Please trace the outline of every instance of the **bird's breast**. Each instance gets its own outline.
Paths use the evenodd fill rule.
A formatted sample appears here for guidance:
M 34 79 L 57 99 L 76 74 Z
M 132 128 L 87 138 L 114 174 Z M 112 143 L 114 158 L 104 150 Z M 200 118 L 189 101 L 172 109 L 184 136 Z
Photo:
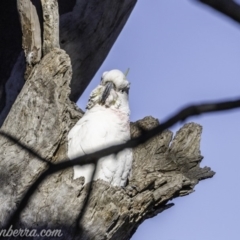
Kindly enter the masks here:
M 95 106 L 87 112 L 86 112 L 85 116 L 89 122 L 90 121 L 91 121 L 91 125 L 96 126 L 98 126 L 98 128 L 106 129 L 106 134 L 110 135 L 108 137 L 113 139 L 118 138 L 121 143 L 130 139 L 130 136 L 129 115 L 116 109 L 111 108 L 107 108 L 103 106 L 99 105 L 98 105 L 96 106 Z M 121 133 L 120 135 L 118 134 Z

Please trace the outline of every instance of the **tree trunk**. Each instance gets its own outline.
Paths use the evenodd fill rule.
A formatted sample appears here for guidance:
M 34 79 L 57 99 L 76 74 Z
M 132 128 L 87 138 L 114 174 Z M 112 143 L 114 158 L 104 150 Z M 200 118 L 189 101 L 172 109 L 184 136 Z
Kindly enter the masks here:
M 137 0 L 107 0 L 103 2 L 98 0 L 67 0 L 59 0 L 59 10 L 61 15 L 59 35 L 60 43 L 60 47 L 65 50 L 70 57 L 73 70 L 73 74 L 70 85 L 71 88 L 70 99 L 75 102 L 78 100 L 105 59 L 110 50 L 125 24 Z M 21 52 L 21 28 L 19 24 L 18 17 L 16 0 L 10 0 L 6 1 L 0 1 L 0 15 L 3 16 L 3 26 L 1 36 L 5 36 L 0 43 L 0 59 L 1 63 L 0 74 L 0 126 L 1 126 L 18 94 L 21 90 L 24 83 L 24 74 L 21 73 L 25 71 L 23 59 L 21 59 L 22 69 L 19 69 L 18 59 Z M 48 30 L 43 28 L 43 16 L 40 0 L 27 0 L 19 1 L 19 5 L 24 5 L 31 6 L 31 15 L 29 10 L 25 8 L 18 12 L 22 20 L 23 40 L 22 44 L 28 61 L 29 57 L 29 53 L 35 53 L 37 50 L 37 55 L 41 53 L 40 45 L 35 45 Z M 32 31 L 34 25 L 39 26 L 38 21 L 40 22 L 41 34 L 38 34 L 38 30 Z M 27 64 L 27 71 L 25 75 L 26 80 L 31 69 L 29 71 L 29 64 Z M 30 69 L 38 60 L 38 55 L 31 65 L 30 63 Z M 52 33 L 52 35 L 48 35 L 48 40 L 51 42 L 50 36 L 56 36 L 57 32 Z M 16 72 L 16 67 L 20 73 L 18 76 L 13 76 Z M 24 25 L 29 31 L 24 31 Z M 13 29 L 8 27 L 13 25 Z
M 49 176 L 35 191 L 14 227 L 19 228 L 50 229 L 61 229 L 63 236 L 57 239 L 130 239 L 140 224 L 146 219 L 154 216 L 172 206 L 168 201 L 176 197 L 187 195 L 194 191 L 194 186 L 201 180 L 212 177 L 214 173 L 208 167 L 200 168 L 202 157 L 200 153 L 200 140 L 202 128 L 198 124 L 190 123 L 180 129 L 175 136 L 168 130 L 135 148 L 133 152 L 133 164 L 132 173 L 126 188 L 114 187 L 103 181 L 99 180 L 93 183 L 88 205 L 80 222 L 78 220 L 89 189 L 89 184 L 83 187 L 81 178 L 73 181 L 73 169 L 69 168 Z M 69 98 L 72 89 L 72 99 L 76 99 L 82 92 L 106 56 L 126 21 L 136 1 L 107 1 L 103 3 L 99 1 L 79 1 L 73 12 L 65 14 L 60 32 L 61 45 L 66 51 L 60 49 L 57 44 L 56 13 L 56 1 L 50 0 L 41 0 L 45 4 L 52 4 L 50 15 L 54 18 L 45 17 L 44 28 L 51 27 L 55 31 L 46 31 L 42 42 L 43 58 L 33 62 L 29 67 L 27 79 L 2 126 L 1 131 L 11 134 L 21 143 L 25 144 L 51 163 L 57 163 L 67 158 L 67 134 L 73 126 L 83 114 Z M 0 223 L 2 227 L 10 214 L 16 209 L 20 200 L 29 187 L 44 170 L 48 168 L 48 163 L 41 160 L 4 136 L 0 138 L 1 153 L 0 160 L 0 180 L 1 184 L 0 195 Z M 141 120 L 131 124 L 131 136 L 135 137 L 159 124 L 157 120 L 152 117 L 147 117 Z M 23 55 L 21 55 L 15 65 L 15 71 L 24 75 L 16 66 L 23 66 Z M 107 9 L 114 2 L 116 9 L 110 14 Z M 80 19 L 76 19 L 78 11 L 82 13 Z M 43 9 L 43 16 L 48 11 Z M 21 21 L 23 28 L 25 19 Z M 114 11 L 118 14 L 113 18 Z M 80 89 L 73 93 L 76 88 Z

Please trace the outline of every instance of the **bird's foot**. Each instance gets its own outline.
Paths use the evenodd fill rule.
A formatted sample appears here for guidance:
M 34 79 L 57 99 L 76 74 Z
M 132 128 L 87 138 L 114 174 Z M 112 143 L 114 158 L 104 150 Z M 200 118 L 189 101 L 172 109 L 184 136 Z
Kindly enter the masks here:
M 136 186 L 134 185 L 128 185 L 122 189 L 124 189 L 124 190 L 127 194 L 128 195 L 131 197 L 135 196 L 136 194 L 137 196 L 138 191 Z

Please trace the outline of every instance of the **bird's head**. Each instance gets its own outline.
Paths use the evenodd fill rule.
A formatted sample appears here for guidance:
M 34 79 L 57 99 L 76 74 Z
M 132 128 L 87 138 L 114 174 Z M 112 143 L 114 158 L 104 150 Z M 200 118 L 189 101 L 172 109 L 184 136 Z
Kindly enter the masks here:
M 94 105 L 98 104 L 102 105 L 106 107 L 113 107 L 118 108 L 126 106 L 128 107 L 128 93 L 130 86 L 130 84 L 126 78 L 125 74 L 123 73 L 119 70 L 110 70 L 112 71 L 104 72 L 103 75 L 102 74 L 100 85 L 92 91 L 87 107 L 87 109 L 91 109 Z
M 100 104 L 104 105 L 106 102 L 112 91 L 113 95 L 115 91 L 116 94 L 122 95 L 127 97 L 130 85 L 131 84 L 127 81 L 126 77 L 121 71 L 117 70 L 112 70 L 108 72 L 104 72 L 101 79 L 101 84 L 104 88 L 100 102 Z

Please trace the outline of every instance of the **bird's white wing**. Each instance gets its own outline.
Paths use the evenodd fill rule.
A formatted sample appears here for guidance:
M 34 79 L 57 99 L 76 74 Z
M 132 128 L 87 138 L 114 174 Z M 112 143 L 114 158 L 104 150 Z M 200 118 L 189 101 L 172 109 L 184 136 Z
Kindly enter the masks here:
M 82 146 L 82 141 L 87 134 L 86 128 L 87 124 L 88 121 L 83 118 L 85 117 L 82 117 L 78 122 L 71 130 L 68 135 L 68 157 L 71 159 L 75 158 L 79 156 L 85 155 L 86 153 Z M 87 180 L 90 181 L 89 178 L 91 179 L 91 175 L 93 171 L 93 165 L 86 165 L 82 166 L 74 166 L 74 179 L 81 177 L 85 177 L 85 184 Z
M 99 120 L 97 124 L 95 121 L 94 127 L 96 127 L 96 130 L 101 128 L 102 130 L 100 133 L 101 137 L 97 134 L 96 134 L 99 141 L 105 141 L 101 145 L 97 145 L 101 148 L 100 149 L 108 147 L 114 145 L 124 143 L 130 139 L 130 132 L 127 128 L 127 123 L 122 119 L 114 112 L 110 109 L 104 109 L 104 114 L 102 114 L 100 110 L 101 108 L 100 106 L 93 115 Z M 116 154 L 112 154 L 103 158 L 99 159 L 96 175 L 95 179 L 102 179 L 109 182 L 113 185 L 121 186 L 125 186 L 132 164 L 132 152 L 129 148 Z
M 116 155 L 117 165 L 117 170 L 114 176 L 112 183 L 114 185 L 121 186 L 125 186 L 129 175 L 132 167 L 132 149 L 124 149 L 124 150 L 120 152 Z
M 85 114 L 70 131 L 68 137 L 68 158 L 72 159 L 78 156 L 88 154 L 102 149 L 110 146 L 118 142 L 117 136 L 109 133 L 109 129 L 113 129 L 109 125 L 109 121 L 107 121 L 109 117 L 107 113 L 101 113 L 101 107 L 98 111 L 92 110 L 87 111 Z M 85 184 L 90 181 L 93 168 L 93 164 L 82 166 L 74 166 L 74 179 L 84 176 L 85 178 Z M 113 166 L 111 162 L 113 157 L 112 155 L 105 158 L 105 160 L 109 159 L 108 163 L 104 167 L 106 171 L 104 173 L 98 170 L 104 165 L 102 161 L 99 162 L 95 179 L 99 178 L 104 179 L 102 174 L 106 173 L 108 166 L 110 173 L 106 176 L 113 174 L 116 167 L 116 165 Z
M 130 149 L 124 149 L 124 150 L 115 155 L 115 154 L 110 155 L 102 158 L 99 160 L 98 167 L 96 175 L 96 179 L 102 179 L 106 181 L 111 183 L 112 185 L 119 186 L 125 186 L 132 166 L 132 150 Z

